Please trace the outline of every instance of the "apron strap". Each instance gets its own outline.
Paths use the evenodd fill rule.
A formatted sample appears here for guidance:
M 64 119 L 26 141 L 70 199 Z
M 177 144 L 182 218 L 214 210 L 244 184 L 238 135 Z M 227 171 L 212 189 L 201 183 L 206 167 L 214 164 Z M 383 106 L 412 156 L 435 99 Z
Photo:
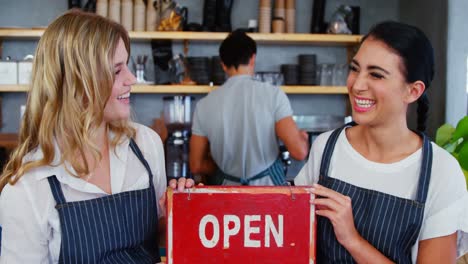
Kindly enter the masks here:
M 347 127 L 356 125 L 355 121 L 348 123 L 341 127 L 334 130 L 328 140 L 325 147 L 322 158 L 321 162 L 320 171 L 320 177 L 322 177 L 327 178 L 328 176 L 329 166 L 331 162 L 332 155 L 338 138 L 341 132 Z
M 425 134 L 419 133 L 423 140 L 422 153 L 422 160 L 420 174 L 419 178 L 417 195 L 416 199 L 418 202 L 425 203 L 427 197 L 429 186 L 431 175 L 433 155 L 433 151 L 431 142 Z
M 225 179 L 231 181 L 240 183 L 243 185 L 248 185 L 251 181 L 260 179 L 265 177 L 270 176 L 275 186 L 281 186 L 288 185 L 285 179 L 285 175 L 281 159 L 277 158 L 273 164 L 261 172 L 249 178 L 243 178 L 237 177 L 227 174 L 222 171 L 220 171 L 220 172 L 224 178 Z
M 53 175 L 47 178 L 49 184 L 52 192 L 52 194 L 57 204 L 58 205 L 67 203 L 63 193 L 60 183 L 56 177 L 57 176 Z
M 132 150 L 137 157 L 144 166 L 149 174 L 150 186 L 153 186 L 153 175 L 151 171 L 150 167 L 148 163 L 144 157 L 140 149 L 136 143 L 133 138 L 130 138 L 130 143 L 129 145 Z
M 66 203 L 66 200 L 63 193 L 60 183 L 56 177 L 57 176 L 53 175 L 47 178 L 54 198 L 57 204 L 62 204 Z M 153 186 L 153 175 L 150 168 L 148 163 L 147 162 L 138 146 L 133 139 L 133 138 L 130 139 L 130 143 L 129 145 L 131 149 L 146 169 L 149 175 L 149 182 L 150 186 Z
M 433 154 L 432 145 L 428 137 L 424 133 L 416 132 L 421 136 L 423 140 L 422 153 L 422 157 L 421 168 L 418 183 L 418 188 L 417 192 L 416 201 L 423 203 L 425 203 L 427 197 L 429 186 L 430 179 L 431 175 L 432 163 Z M 323 154 L 321 162 L 320 171 L 320 177 L 327 178 L 333 152 L 338 138 L 342 131 L 347 127 L 356 125 L 356 122 L 351 122 L 333 131 L 331 135 L 326 144 Z

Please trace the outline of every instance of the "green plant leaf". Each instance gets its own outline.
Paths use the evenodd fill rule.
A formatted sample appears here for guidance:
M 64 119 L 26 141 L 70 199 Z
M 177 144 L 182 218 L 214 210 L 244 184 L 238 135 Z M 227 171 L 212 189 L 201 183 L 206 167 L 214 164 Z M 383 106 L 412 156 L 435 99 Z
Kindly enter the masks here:
M 458 140 L 458 139 L 463 137 L 466 140 L 468 140 L 468 116 L 466 116 L 459 121 L 453 134 L 452 140 Z
M 462 138 L 461 137 L 458 141 L 458 145 L 454 151 L 454 153 L 459 153 L 460 151 L 464 146 L 464 145 L 468 144 L 468 141 L 467 141 Z
M 460 150 L 460 151 L 458 155 L 458 160 L 463 170 L 468 170 L 468 144 L 464 144 L 464 145 Z
M 436 144 L 442 147 L 449 142 L 452 137 L 453 133 L 454 133 L 455 129 L 452 125 L 449 124 L 445 124 L 443 125 L 437 129 L 436 136 Z
M 456 142 L 448 143 L 443 146 L 444 149 L 450 153 L 455 156 L 456 152 L 455 151 L 457 147 L 459 144 L 459 143 L 457 140 Z

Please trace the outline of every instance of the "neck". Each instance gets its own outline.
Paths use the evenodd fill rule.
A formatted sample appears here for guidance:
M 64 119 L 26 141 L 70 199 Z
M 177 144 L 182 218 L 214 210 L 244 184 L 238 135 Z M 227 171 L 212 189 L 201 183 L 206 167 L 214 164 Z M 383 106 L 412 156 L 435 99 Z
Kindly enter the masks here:
M 392 163 L 403 159 L 413 153 L 421 147 L 422 143 L 421 139 L 407 127 L 405 119 L 402 123 L 396 122 L 387 125 L 371 126 L 357 126 L 355 130 L 347 135 L 351 144 L 365 157 L 370 160 L 383 163 Z
M 107 126 L 105 122 L 104 122 L 98 127 L 96 135 L 94 139 L 93 137 L 93 142 L 98 146 L 101 151 L 101 153 L 108 148 L 108 130 Z
M 227 75 L 230 77 L 241 75 L 249 75 L 253 76 L 254 72 L 254 68 L 252 66 L 248 65 L 239 65 L 237 68 L 237 69 L 234 67 L 230 67 L 225 70 Z

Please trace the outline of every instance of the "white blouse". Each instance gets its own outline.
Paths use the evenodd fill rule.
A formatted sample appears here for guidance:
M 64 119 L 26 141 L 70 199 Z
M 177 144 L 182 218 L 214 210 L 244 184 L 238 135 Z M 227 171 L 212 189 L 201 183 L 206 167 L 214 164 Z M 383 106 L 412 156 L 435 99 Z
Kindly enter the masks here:
M 57 166 L 43 166 L 29 171 L 14 185 L 6 185 L 0 196 L 0 225 L 2 229 L 2 237 L 0 263 L 12 264 L 17 263 L 57 263 L 59 259 L 61 240 L 61 234 L 59 217 L 47 178 L 48 176 L 55 175 L 60 183 L 67 202 L 93 199 L 109 195 L 95 185 L 70 175 L 65 169 L 66 165 L 73 172 L 71 166 L 67 163 L 63 165 Z M 149 176 L 144 166 L 129 147 L 129 139 L 109 151 L 111 183 L 111 189 L 113 194 L 140 189 L 149 188 Z M 152 170 L 154 186 L 158 202 L 164 193 L 167 185 L 166 178 L 163 145 L 159 136 L 151 129 L 142 125 L 133 124 L 137 131 L 135 140 Z M 41 150 L 37 149 L 25 158 L 32 160 L 40 159 L 43 155 Z M 57 143 L 55 149 L 56 154 L 53 164 L 57 164 L 60 159 Z M 162 216 L 164 212 L 158 206 L 158 215 Z M 108 137 L 113 137 L 111 132 Z
M 449 235 L 458 231 L 458 255 L 464 254 L 468 249 L 468 194 L 465 179 L 458 162 L 445 150 L 432 143 L 433 152 L 432 169 L 428 194 L 425 206 L 424 217 L 418 240 L 412 248 L 412 261 L 416 263 L 419 241 Z M 374 190 L 407 199 L 415 199 L 417 190 L 422 158 L 422 150 L 420 149 L 402 160 L 390 164 L 386 164 L 369 161 L 352 147 L 343 131 L 339 136 L 331 160 L 329 170 L 329 176 L 363 188 Z M 320 166 L 323 152 L 327 141 L 332 131 L 321 134 L 315 141 L 311 148 L 311 153 L 306 164 L 295 179 L 295 185 L 311 185 L 318 182 Z

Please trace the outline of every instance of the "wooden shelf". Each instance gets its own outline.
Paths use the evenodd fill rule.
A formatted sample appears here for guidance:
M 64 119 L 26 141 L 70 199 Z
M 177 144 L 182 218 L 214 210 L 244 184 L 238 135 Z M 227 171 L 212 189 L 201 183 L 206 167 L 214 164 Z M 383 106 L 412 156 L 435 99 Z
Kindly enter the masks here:
M 26 85 L 0 85 L 0 92 L 27 92 L 28 88 L 28 86 Z
M 40 29 L 16 28 L 0 28 L 0 38 L 37 38 L 41 37 L 44 31 L 44 29 Z
M 0 133 L 0 147 L 11 149 L 15 147 L 18 143 L 18 135 L 14 133 Z
M 148 93 L 161 94 L 175 94 L 179 93 L 194 94 L 205 94 L 217 88 L 217 86 L 201 85 L 132 85 L 132 93 L 143 93 L 150 94 Z M 343 86 L 280 86 L 287 94 L 347 94 L 347 88 Z M 27 92 L 28 86 L 26 85 L 0 85 L 0 92 Z
M 308 34 L 300 33 L 296 34 L 280 33 L 248 33 L 253 39 L 259 42 L 264 43 L 310 43 L 332 45 L 354 45 L 359 43 L 362 37 L 361 35 L 343 35 L 321 34 Z M 163 39 L 182 40 L 209 41 L 221 41 L 226 38 L 228 33 L 208 32 L 130 32 L 130 38 L 138 40 Z
M 309 34 L 299 33 L 295 34 L 281 33 L 248 33 L 255 40 L 262 43 L 311 43 L 327 45 L 342 45 L 346 46 L 358 44 L 363 36 L 359 35 L 344 35 L 322 34 Z M 226 37 L 228 33 L 212 32 L 168 32 L 164 31 L 146 32 L 141 32 L 133 31 L 129 33 L 131 39 L 136 40 L 167 39 L 177 40 L 181 41 L 185 40 L 202 41 L 221 41 Z M 43 29 L 0 28 L 0 38 L 13 38 L 17 39 L 21 38 L 28 39 L 41 37 L 45 29 Z

